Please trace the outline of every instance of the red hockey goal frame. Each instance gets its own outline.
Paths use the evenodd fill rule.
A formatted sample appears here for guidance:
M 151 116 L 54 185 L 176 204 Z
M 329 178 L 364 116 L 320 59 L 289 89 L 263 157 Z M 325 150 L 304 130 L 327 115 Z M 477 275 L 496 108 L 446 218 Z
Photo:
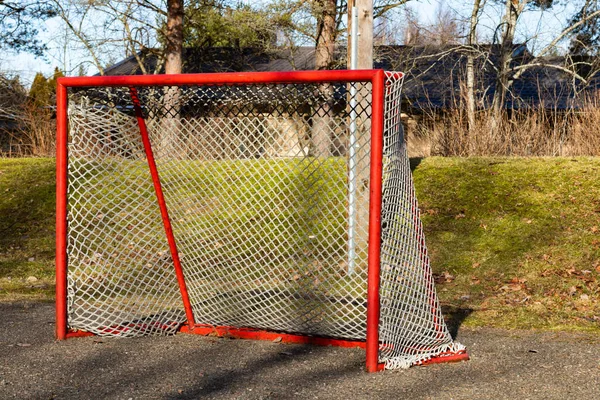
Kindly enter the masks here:
M 366 348 L 366 367 L 369 372 L 381 370 L 384 366 L 378 362 L 380 309 L 380 250 L 382 191 L 382 170 L 384 114 L 385 73 L 381 70 L 357 70 L 353 71 L 322 71 L 200 74 L 169 75 L 117 76 L 76 77 L 59 78 L 57 84 L 56 217 L 56 337 L 60 340 L 85 334 L 68 330 L 67 297 L 67 236 L 68 142 L 67 89 L 82 87 L 129 87 L 142 140 L 172 257 L 187 320 L 181 331 L 205 335 L 211 333 L 223 336 L 269 340 L 280 338 L 282 342 L 304 343 Z M 196 324 L 187 289 L 184 273 L 181 266 L 168 212 L 145 123 L 135 86 L 202 85 L 254 84 L 273 83 L 324 83 L 370 82 L 372 94 L 370 176 L 369 199 L 367 303 L 366 328 L 366 341 L 343 340 L 273 332 L 260 330 L 209 326 Z M 442 354 L 422 364 L 468 360 L 466 351 L 455 354 Z

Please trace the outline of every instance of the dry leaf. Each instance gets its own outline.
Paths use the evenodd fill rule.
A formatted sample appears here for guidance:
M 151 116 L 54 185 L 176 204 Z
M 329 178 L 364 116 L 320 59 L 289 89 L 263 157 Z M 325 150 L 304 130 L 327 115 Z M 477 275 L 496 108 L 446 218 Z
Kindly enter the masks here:
M 509 285 L 510 290 L 513 291 L 520 291 L 522 289 L 522 285 L 520 284 L 513 284 Z
M 447 272 L 445 272 L 444 271 L 443 276 L 446 282 L 450 282 L 454 280 L 455 278 L 454 276 Z
M 524 278 L 519 278 L 515 277 L 511 279 L 510 283 L 515 284 L 522 284 L 528 281 Z
M 569 295 L 572 296 L 577 292 L 577 288 L 575 286 L 571 286 L 568 291 Z

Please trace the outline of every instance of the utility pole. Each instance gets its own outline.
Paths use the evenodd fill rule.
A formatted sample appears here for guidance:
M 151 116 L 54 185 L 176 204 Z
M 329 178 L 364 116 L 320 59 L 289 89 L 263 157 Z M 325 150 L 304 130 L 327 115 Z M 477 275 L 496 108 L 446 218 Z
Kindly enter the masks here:
M 368 239 L 366 224 L 368 220 L 369 201 L 368 184 L 369 175 L 370 121 L 371 108 L 369 101 L 370 84 L 358 86 L 350 85 L 349 108 L 350 106 L 348 141 L 348 179 L 349 183 L 348 214 L 348 275 L 352 275 L 360 265 L 355 262 L 366 261 L 359 258 L 365 253 Z M 373 69 L 373 0 L 348 0 L 348 42 L 347 69 Z
M 356 44 L 356 69 L 373 69 L 373 0 L 348 0 L 348 48 L 347 65 L 348 69 L 352 69 L 352 49 L 354 44 Z M 353 25 L 355 25 L 355 31 L 357 34 L 353 38 Z

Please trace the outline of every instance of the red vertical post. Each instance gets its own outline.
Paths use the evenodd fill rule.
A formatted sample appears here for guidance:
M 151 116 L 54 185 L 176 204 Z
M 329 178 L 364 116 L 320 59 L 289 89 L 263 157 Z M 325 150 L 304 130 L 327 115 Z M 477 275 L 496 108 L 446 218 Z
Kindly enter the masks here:
M 164 227 L 168 242 L 183 302 L 188 324 L 192 329 L 195 324 L 195 321 L 179 256 L 177 247 L 172 228 L 169 215 L 160 180 L 147 128 L 141 107 L 136 88 L 130 86 L 130 93 L 134 107 L 136 117 L 140 131 L 145 152 L 162 218 Z
M 381 70 L 376 72 L 372 79 L 371 153 L 369 216 L 368 256 L 367 301 L 366 363 L 367 372 L 375 372 L 380 369 L 378 360 L 379 344 L 380 295 L 379 297 L 380 277 L 381 211 L 382 199 L 382 169 L 384 110 L 384 96 L 385 74 Z
M 67 119 L 67 91 L 66 86 L 62 85 L 59 78 L 57 85 L 57 117 L 56 162 L 56 277 L 56 338 L 60 340 L 65 340 L 67 333 L 67 185 L 68 177 L 67 166 L 68 168 L 67 159 L 68 126 Z

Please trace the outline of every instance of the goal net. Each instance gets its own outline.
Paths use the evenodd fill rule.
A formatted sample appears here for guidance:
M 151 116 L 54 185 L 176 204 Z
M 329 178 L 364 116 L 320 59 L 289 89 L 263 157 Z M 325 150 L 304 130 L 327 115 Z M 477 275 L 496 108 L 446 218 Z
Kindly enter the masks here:
M 443 318 L 435 291 L 400 118 L 402 73 L 375 71 L 323 71 L 319 72 L 221 74 L 121 77 L 61 78 L 58 89 L 57 216 L 57 333 L 60 339 L 76 331 L 115 336 L 166 335 L 183 329 L 196 333 L 260 331 L 367 346 L 368 370 L 401 368 L 437 360 L 467 358 L 463 345 L 453 342 Z

